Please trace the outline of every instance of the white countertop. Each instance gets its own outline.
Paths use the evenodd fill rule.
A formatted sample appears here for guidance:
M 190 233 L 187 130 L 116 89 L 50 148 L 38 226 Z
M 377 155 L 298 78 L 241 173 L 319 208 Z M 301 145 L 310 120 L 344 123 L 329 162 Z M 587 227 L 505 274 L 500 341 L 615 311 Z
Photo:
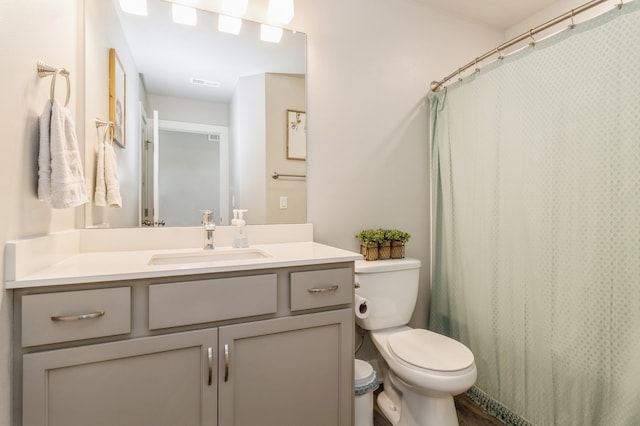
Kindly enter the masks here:
M 145 250 L 78 254 L 65 259 L 47 268 L 14 281 L 7 281 L 4 286 L 8 289 L 125 280 L 145 278 L 167 277 L 211 273 L 255 270 L 259 269 L 287 267 L 352 261 L 363 259 L 360 254 L 313 242 L 269 244 L 251 246 L 252 249 L 259 249 L 267 253 L 269 257 L 254 259 L 228 260 L 218 260 L 214 262 L 196 262 L 185 264 L 152 265 L 148 264 L 153 255 L 205 252 L 201 249 L 153 250 Z M 235 250 L 227 246 L 214 249 L 220 251 Z
M 137 279 L 145 278 L 172 277 L 200 274 L 241 271 L 354 261 L 362 259 L 360 254 L 310 241 L 283 241 L 273 244 L 251 244 L 250 249 L 262 250 L 268 257 L 253 259 L 218 259 L 211 261 L 171 264 L 149 264 L 152 257 L 158 255 L 203 254 L 208 252 L 201 248 L 187 247 L 171 248 L 163 247 L 159 249 L 138 246 L 135 250 L 85 250 L 72 248 L 77 245 L 78 236 L 72 232 L 49 236 L 29 241 L 20 241 L 10 242 L 7 246 L 7 263 L 5 282 L 5 288 L 10 289 Z M 216 247 L 213 252 L 220 253 L 244 249 L 234 249 L 230 247 Z

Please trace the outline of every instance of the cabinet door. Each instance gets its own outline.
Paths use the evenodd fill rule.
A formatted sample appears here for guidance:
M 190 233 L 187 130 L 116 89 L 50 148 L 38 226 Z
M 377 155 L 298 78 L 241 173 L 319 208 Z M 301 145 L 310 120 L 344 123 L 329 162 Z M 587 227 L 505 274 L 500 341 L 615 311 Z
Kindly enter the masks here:
M 23 356 L 23 424 L 31 426 L 79 426 L 83 425 L 102 426 L 177 426 L 216 425 L 216 380 L 217 329 L 211 329 L 174 334 L 28 354 Z
M 353 311 L 349 309 L 333 311 L 223 327 L 219 328 L 219 421 L 221 426 L 328 426 L 352 424 L 353 378 Z

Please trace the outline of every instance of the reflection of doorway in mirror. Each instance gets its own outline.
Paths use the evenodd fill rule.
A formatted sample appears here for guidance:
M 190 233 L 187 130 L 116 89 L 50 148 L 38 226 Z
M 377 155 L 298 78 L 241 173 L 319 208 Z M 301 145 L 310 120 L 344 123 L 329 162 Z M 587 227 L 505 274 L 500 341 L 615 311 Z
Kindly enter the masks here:
M 199 226 L 201 218 L 201 210 L 213 210 L 218 224 L 220 208 L 219 196 L 220 178 L 219 159 L 220 153 L 218 144 L 209 140 L 208 135 L 202 134 L 174 131 L 160 130 L 158 167 L 159 176 L 158 183 L 158 195 L 159 219 L 165 222 L 167 226 Z
M 157 120 L 158 136 L 155 142 L 155 156 L 157 160 L 155 170 L 156 175 L 155 196 L 155 219 L 169 226 L 200 226 L 201 210 L 206 209 L 214 211 L 214 221 L 218 224 L 228 224 L 229 196 L 229 171 L 228 128 L 224 126 L 217 126 L 165 120 Z
M 155 224 L 154 215 L 154 150 L 154 144 L 148 132 L 148 120 L 142 104 L 140 102 L 140 137 L 139 141 L 142 155 L 141 156 L 141 207 L 139 223 L 143 226 L 151 226 Z

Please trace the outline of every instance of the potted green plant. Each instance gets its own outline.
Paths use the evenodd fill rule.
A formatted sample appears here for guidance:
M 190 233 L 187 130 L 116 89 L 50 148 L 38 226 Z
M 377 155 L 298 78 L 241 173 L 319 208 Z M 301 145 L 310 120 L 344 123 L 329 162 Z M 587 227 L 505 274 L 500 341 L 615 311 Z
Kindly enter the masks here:
M 392 259 L 404 258 L 404 248 L 406 243 L 410 238 L 410 234 L 404 231 L 396 229 L 390 229 L 385 232 L 385 236 L 390 242 L 390 254 Z
M 355 235 L 356 239 L 361 242 L 361 253 L 367 261 L 377 260 L 379 256 L 379 252 L 378 248 L 379 244 L 384 238 L 384 232 L 378 229 L 365 229 L 367 230 L 362 230 Z
M 378 229 L 377 231 L 381 234 L 379 238 L 379 259 L 382 260 L 391 259 L 391 240 L 387 237 L 388 230 L 384 229 Z

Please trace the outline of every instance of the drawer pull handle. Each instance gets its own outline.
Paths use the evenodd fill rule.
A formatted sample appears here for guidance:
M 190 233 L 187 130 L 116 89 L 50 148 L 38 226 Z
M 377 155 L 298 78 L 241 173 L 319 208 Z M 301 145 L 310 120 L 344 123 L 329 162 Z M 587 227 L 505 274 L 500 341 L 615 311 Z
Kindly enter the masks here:
M 213 368 L 213 356 L 212 349 L 210 346 L 208 349 L 208 386 L 212 386 Z
M 51 320 L 56 322 L 65 321 L 77 321 L 82 320 L 93 319 L 101 317 L 105 315 L 105 311 L 97 311 L 92 313 L 79 315 L 65 316 L 64 315 L 58 316 L 51 316 Z
M 309 288 L 308 291 L 310 293 L 318 293 L 333 292 L 338 290 L 339 286 L 338 285 L 334 285 L 332 286 L 320 288 Z
M 228 382 L 229 370 L 229 348 L 228 344 L 225 344 L 224 347 L 225 366 L 224 373 L 224 382 Z

